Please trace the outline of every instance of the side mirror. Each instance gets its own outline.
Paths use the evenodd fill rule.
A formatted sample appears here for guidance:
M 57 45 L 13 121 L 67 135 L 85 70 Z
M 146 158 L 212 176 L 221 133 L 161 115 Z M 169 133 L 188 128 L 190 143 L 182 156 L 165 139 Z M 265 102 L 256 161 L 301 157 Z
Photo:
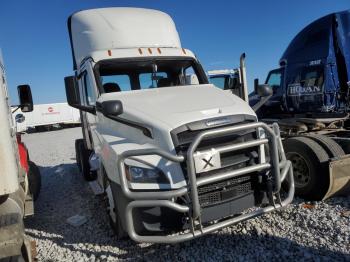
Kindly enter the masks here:
M 64 78 L 66 94 L 68 104 L 73 107 L 77 107 L 80 103 L 80 99 L 77 85 L 76 84 L 76 80 L 75 76 L 69 76 Z
M 117 100 L 114 100 L 110 101 L 105 101 L 99 104 L 97 108 L 100 111 L 106 116 L 108 117 L 113 116 L 115 117 L 121 115 L 123 112 L 123 106 L 121 101 Z
M 76 78 L 75 76 L 69 76 L 64 78 L 65 86 L 67 101 L 70 106 L 78 109 L 84 111 L 94 114 L 95 114 L 95 107 L 93 106 L 86 106 L 81 104 L 80 100 L 79 91 L 77 83 Z
M 29 112 L 33 111 L 33 101 L 32 96 L 31 89 L 29 85 L 20 85 L 17 87 L 20 105 L 18 106 L 20 107 L 22 112 Z
M 259 79 L 257 78 L 255 79 L 254 80 L 254 90 L 255 94 L 256 94 L 261 97 L 265 97 L 270 96 L 273 94 L 273 90 L 272 89 L 269 85 L 265 84 L 259 84 Z
M 272 95 L 273 94 L 273 90 L 272 89 L 269 85 L 265 84 L 264 84 L 257 86 L 257 94 L 261 97 L 267 97 Z
M 229 89 L 236 89 L 240 87 L 239 78 L 238 78 L 234 76 L 233 76 L 229 78 Z

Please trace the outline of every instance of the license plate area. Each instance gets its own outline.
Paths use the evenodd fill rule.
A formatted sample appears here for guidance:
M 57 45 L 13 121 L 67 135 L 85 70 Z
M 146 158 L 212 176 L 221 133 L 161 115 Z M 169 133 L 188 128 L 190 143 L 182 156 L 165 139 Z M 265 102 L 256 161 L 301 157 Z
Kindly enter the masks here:
M 218 169 L 222 168 L 221 167 L 220 153 L 214 149 L 203 152 L 196 151 L 193 156 L 194 157 L 194 161 L 196 173 L 201 173 L 210 171 Z

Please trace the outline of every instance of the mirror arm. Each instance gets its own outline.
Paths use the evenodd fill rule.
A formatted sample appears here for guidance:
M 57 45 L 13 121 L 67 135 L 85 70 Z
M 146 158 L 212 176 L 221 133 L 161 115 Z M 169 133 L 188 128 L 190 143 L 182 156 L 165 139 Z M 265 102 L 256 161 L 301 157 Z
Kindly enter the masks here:
M 75 104 L 76 105 L 72 105 L 72 107 L 76 108 L 82 111 L 83 111 L 96 115 L 96 107 L 94 106 L 87 106 Z
M 88 112 L 92 114 L 96 115 L 96 107 L 94 106 L 83 106 L 83 109 Z
M 269 99 L 273 96 L 271 95 L 265 97 L 261 97 L 260 101 L 254 105 L 252 107 L 253 111 L 257 113 L 257 112 L 261 107 L 265 105 L 268 100 L 269 102 Z
M 12 114 L 16 112 L 20 107 L 20 105 L 12 105 L 12 107 L 16 107 L 12 112 Z

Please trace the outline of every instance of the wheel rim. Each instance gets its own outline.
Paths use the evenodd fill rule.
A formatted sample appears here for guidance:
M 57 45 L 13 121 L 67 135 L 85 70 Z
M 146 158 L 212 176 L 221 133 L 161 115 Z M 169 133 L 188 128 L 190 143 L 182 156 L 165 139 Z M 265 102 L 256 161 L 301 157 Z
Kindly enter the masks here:
M 289 159 L 292 163 L 293 168 L 294 182 L 296 187 L 304 187 L 308 185 L 311 179 L 310 172 L 310 168 L 307 162 L 304 157 L 299 154 L 295 152 L 289 152 L 286 154 L 288 161 Z

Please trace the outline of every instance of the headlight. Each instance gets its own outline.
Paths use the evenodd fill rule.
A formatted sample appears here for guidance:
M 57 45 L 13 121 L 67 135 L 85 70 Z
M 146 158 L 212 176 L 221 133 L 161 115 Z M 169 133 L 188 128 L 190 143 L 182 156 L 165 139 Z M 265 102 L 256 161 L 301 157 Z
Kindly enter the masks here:
M 262 128 L 258 128 L 258 137 L 261 139 L 266 138 L 266 134 L 264 129 Z
M 162 171 L 156 168 L 149 168 L 133 166 L 125 165 L 126 171 L 126 176 L 129 181 L 133 183 L 153 183 L 162 184 L 169 183 L 168 179 Z

